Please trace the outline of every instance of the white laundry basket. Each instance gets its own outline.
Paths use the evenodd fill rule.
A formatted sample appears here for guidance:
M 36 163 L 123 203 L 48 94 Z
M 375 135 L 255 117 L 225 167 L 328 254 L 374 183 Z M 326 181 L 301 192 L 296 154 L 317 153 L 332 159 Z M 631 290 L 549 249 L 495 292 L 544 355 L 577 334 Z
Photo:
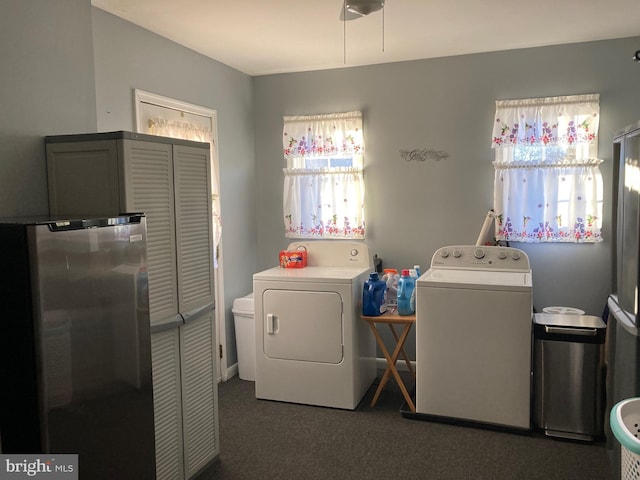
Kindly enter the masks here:
M 622 401 L 616 404 L 611 411 L 610 418 L 610 422 L 611 428 L 616 438 L 621 443 L 621 480 L 640 480 L 640 398 L 631 398 Z
M 232 311 L 234 318 L 236 344 L 239 376 L 241 380 L 255 381 L 255 340 L 254 305 L 253 292 L 243 297 L 234 300 Z

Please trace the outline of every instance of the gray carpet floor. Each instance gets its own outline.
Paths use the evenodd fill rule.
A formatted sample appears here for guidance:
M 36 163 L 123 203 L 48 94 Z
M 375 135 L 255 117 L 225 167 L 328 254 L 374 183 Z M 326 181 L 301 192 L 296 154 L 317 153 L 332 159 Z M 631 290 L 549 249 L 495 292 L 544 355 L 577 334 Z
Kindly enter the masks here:
M 259 400 L 254 397 L 254 384 L 236 377 L 219 385 L 220 457 L 196 480 L 295 479 L 323 480 L 396 479 L 460 480 L 469 479 L 524 480 L 614 480 L 604 443 L 583 443 L 551 439 L 539 433 L 520 434 L 404 418 L 399 412 L 404 400 L 394 381 L 390 381 L 374 409 L 369 406 L 377 381 L 355 411 L 351 411 Z

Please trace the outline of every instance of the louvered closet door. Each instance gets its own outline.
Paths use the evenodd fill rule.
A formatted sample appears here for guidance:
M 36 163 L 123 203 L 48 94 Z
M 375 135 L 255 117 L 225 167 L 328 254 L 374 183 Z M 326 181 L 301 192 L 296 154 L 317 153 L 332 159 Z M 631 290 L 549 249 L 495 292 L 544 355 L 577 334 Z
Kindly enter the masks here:
M 204 149 L 182 146 L 174 146 L 174 166 L 176 206 L 176 220 L 178 280 L 178 289 L 180 312 L 186 314 L 210 304 L 214 301 L 213 277 L 213 255 L 210 168 L 209 151 Z
M 156 465 L 156 475 L 158 480 L 171 480 L 184 478 L 183 442 L 182 408 L 180 374 L 180 337 L 178 328 L 152 334 L 152 362 L 154 398 Z
M 176 286 L 176 249 L 174 203 L 172 144 L 167 144 L 128 140 L 124 140 L 126 210 L 130 212 L 143 212 L 147 217 L 147 244 L 150 314 L 151 326 L 174 322 L 179 311 Z
M 186 478 L 190 478 L 210 462 L 219 452 L 218 439 L 217 402 L 217 387 L 214 369 L 215 357 L 213 319 L 213 312 L 211 311 L 181 328 L 181 347 L 183 374 L 182 381 L 183 401 L 184 455 Z
M 182 146 L 174 146 L 174 160 L 178 281 L 178 296 L 181 313 L 185 316 L 186 324 L 182 329 L 181 357 L 182 361 L 183 413 L 186 477 L 190 477 L 213 459 L 218 452 L 217 387 L 215 375 L 216 349 L 213 320 L 213 252 L 211 222 L 210 162 L 208 150 Z
M 151 334 L 153 370 L 155 436 L 156 440 L 156 471 L 158 480 L 184 479 L 181 366 L 180 349 L 180 332 L 178 318 L 177 284 L 172 144 L 123 140 L 125 208 L 131 212 L 144 212 L 147 217 L 147 236 L 150 315 L 152 330 L 164 327 L 171 329 Z

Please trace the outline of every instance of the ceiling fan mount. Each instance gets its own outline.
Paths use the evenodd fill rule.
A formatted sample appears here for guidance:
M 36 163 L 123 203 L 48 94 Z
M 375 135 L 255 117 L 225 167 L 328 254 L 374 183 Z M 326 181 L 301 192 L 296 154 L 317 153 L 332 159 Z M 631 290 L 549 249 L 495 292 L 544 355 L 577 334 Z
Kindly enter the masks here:
M 354 20 L 368 15 L 379 10 L 383 9 L 385 1 L 383 0 L 344 0 L 343 7 L 341 11 L 340 19 L 341 21 L 348 20 Z
M 346 35 L 347 25 L 346 21 L 361 18 L 377 11 L 382 11 L 382 52 L 384 52 L 384 14 L 385 0 L 343 0 L 343 3 L 340 15 L 340 20 L 343 24 L 343 36 L 344 58 L 344 62 L 346 66 Z

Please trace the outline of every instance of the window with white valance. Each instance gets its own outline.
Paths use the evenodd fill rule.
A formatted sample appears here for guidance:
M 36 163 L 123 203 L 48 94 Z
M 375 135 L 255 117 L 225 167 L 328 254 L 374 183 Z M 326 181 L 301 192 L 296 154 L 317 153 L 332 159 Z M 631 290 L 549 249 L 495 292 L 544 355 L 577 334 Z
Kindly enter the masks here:
M 497 101 L 492 138 L 492 146 L 495 153 L 494 210 L 496 221 L 496 240 L 522 242 L 598 242 L 602 240 L 601 235 L 603 200 L 603 183 L 599 167 L 597 134 L 599 122 L 599 94 Z
M 287 165 L 284 169 L 283 213 L 286 236 L 292 238 L 344 238 L 361 239 L 365 237 L 363 163 L 364 145 L 362 131 L 362 115 L 359 111 L 335 114 L 304 116 L 284 116 L 283 139 L 283 152 Z

